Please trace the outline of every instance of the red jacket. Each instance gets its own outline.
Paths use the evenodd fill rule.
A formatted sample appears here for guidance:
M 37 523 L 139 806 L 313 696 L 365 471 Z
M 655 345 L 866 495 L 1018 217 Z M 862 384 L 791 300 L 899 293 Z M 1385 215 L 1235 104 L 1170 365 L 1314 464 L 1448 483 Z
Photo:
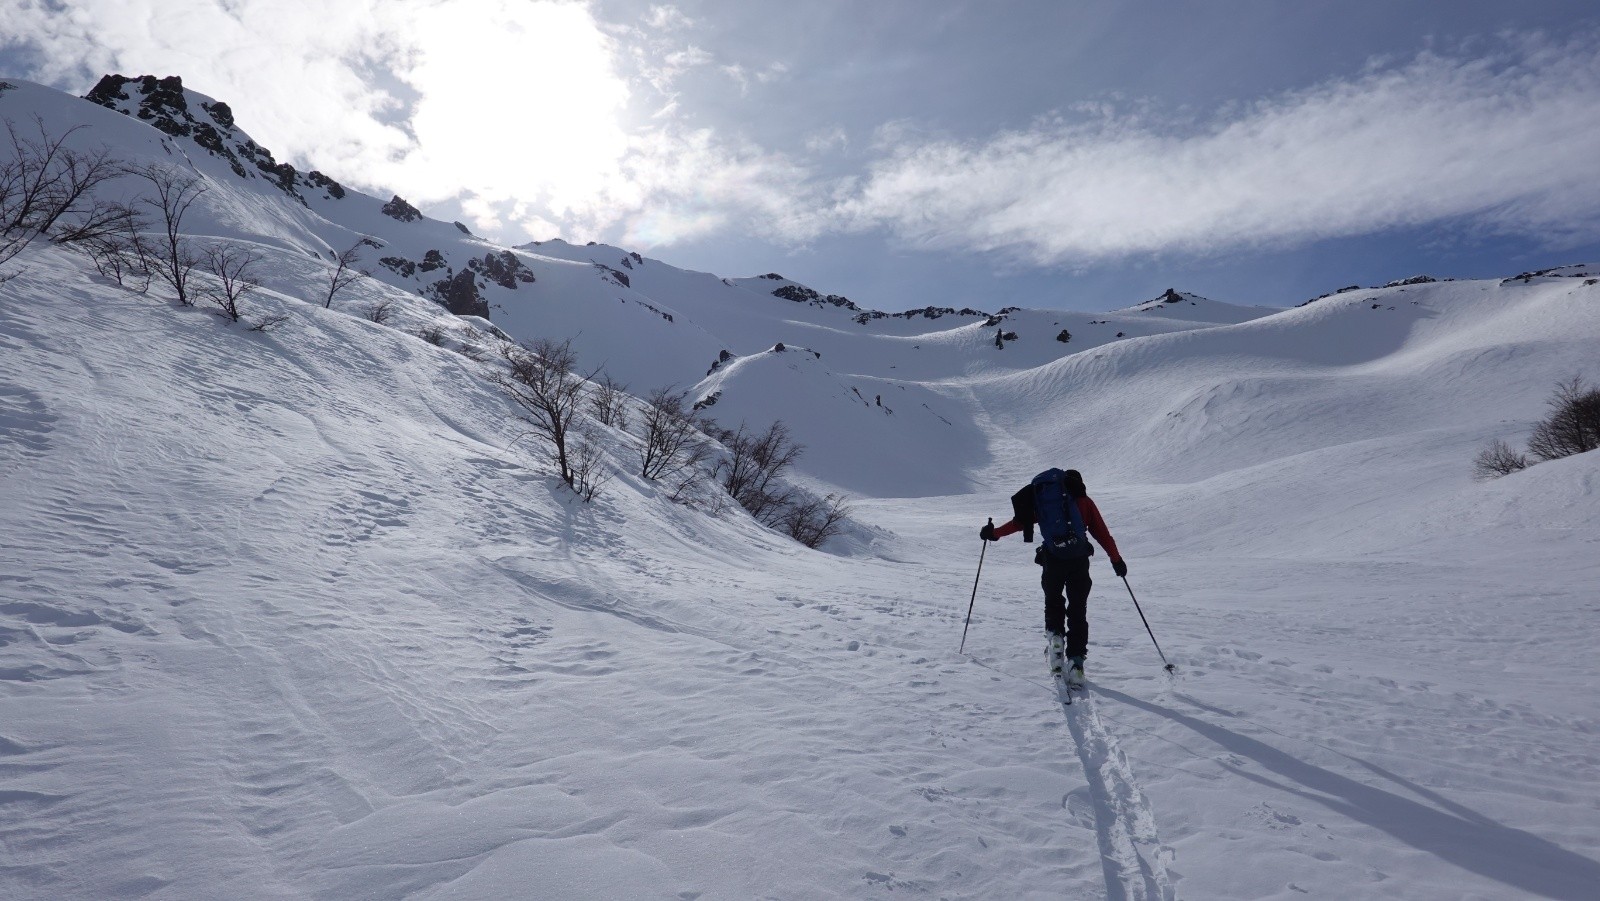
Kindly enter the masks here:
M 1112 561 L 1118 561 L 1122 559 L 1114 541 L 1095 503 L 1087 495 L 1077 498 L 1079 510 L 1086 530 L 1106 552 Z M 1023 527 L 1015 518 L 997 527 L 994 532 L 996 539 L 1021 531 Z

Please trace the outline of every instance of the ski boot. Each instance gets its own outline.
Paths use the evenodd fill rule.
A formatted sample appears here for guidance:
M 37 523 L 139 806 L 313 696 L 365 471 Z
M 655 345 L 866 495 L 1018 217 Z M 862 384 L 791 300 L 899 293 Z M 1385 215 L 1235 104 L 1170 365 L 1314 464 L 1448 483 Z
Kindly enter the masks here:
M 1080 656 L 1066 658 L 1067 665 L 1066 680 L 1070 686 L 1081 686 L 1085 684 L 1084 662 L 1086 657 Z
M 1063 660 L 1064 636 L 1051 633 L 1049 637 L 1047 652 L 1047 660 L 1053 675 L 1060 675 L 1063 670 Z

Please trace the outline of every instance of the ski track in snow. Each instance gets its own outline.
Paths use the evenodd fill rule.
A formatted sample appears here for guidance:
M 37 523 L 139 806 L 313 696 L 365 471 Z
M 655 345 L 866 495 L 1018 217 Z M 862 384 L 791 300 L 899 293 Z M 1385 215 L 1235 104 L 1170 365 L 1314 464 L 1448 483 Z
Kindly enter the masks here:
M 1083 767 L 1106 878 L 1106 897 L 1115 901 L 1175 901 L 1177 890 L 1166 868 L 1174 852 L 1161 844 L 1154 814 L 1119 743 L 1100 717 L 1093 688 L 1086 687 L 1068 704 L 1062 705 Z

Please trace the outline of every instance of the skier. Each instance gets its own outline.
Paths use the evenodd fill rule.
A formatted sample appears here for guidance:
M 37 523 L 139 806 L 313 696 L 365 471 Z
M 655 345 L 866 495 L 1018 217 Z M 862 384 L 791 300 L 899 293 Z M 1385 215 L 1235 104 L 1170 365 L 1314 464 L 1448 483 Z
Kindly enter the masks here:
M 986 523 L 980 530 L 980 538 L 990 542 L 1022 530 L 1025 542 L 1032 542 L 1035 523 L 1041 525 L 1046 543 L 1036 551 L 1035 562 L 1043 566 L 1042 585 L 1045 597 L 1045 628 L 1048 638 L 1048 656 L 1053 673 L 1060 673 L 1065 662 L 1069 684 L 1083 684 L 1088 635 L 1087 600 L 1092 584 L 1089 572 L 1089 557 L 1094 551 L 1081 536 L 1084 530 L 1106 551 L 1119 578 L 1129 571 L 1094 501 L 1089 497 L 1081 474 L 1075 470 L 1048 470 L 1011 497 L 1014 518 L 998 527 Z M 1048 506 L 1052 497 L 1066 510 L 1059 512 L 1040 508 L 1041 497 Z

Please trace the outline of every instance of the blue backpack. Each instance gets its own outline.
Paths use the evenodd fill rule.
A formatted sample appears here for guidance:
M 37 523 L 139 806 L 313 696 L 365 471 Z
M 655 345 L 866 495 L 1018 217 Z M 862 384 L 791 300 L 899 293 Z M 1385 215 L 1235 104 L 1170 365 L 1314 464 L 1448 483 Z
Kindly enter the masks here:
M 1088 540 L 1079 507 L 1066 487 L 1066 475 L 1062 470 L 1053 468 L 1037 475 L 1032 481 L 1034 508 L 1042 539 L 1041 552 L 1057 560 L 1074 560 L 1087 558 L 1093 554 L 1093 549 Z

